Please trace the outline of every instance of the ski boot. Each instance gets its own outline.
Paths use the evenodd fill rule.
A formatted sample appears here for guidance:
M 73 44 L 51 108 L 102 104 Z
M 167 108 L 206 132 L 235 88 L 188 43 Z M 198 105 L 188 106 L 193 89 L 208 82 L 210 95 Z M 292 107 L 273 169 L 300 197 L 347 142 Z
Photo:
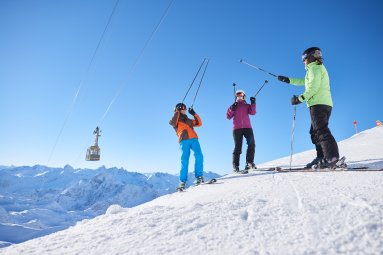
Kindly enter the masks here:
M 316 157 L 316 158 L 311 161 L 313 162 L 311 162 L 307 164 L 306 164 L 305 168 L 312 168 L 313 166 L 318 164 L 323 158 L 324 157 Z
M 345 159 L 345 157 L 343 157 L 340 159 L 336 157 L 334 157 L 330 160 L 327 160 L 324 158 L 318 162 L 318 164 L 312 166 L 312 169 L 326 169 L 324 168 L 335 170 L 338 168 L 346 168 L 348 164 L 344 163 Z
M 239 167 L 234 165 L 233 168 L 233 173 L 238 174 L 247 174 L 248 172 L 248 170 L 240 170 Z
M 254 163 L 247 163 L 245 169 L 246 171 L 253 170 L 257 169 L 257 168 Z
M 202 176 L 198 177 L 197 177 L 195 182 L 195 186 L 197 186 L 203 183 L 204 183 L 204 177 Z
M 180 182 L 179 186 L 176 188 L 176 191 L 181 192 L 185 190 L 185 182 Z

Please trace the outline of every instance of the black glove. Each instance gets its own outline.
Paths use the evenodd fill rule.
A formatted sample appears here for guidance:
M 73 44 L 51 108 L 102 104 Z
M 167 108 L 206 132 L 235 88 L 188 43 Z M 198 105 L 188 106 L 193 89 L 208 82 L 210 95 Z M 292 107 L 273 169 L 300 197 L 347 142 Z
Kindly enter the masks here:
M 237 103 L 236 102 L 232 104 L 230 108 L 231 108 L 232 111 L 235 111 L 237 106 Z
M 299 99 L 300 98 L 296 95 L 292 95 L 294 96 L 291 98 L 291 103 L 292 105 L 296 105 L 302 103 Z
M 288 77 L 282 76 L 277 76 L 278 80 L 283 82 L 290 83 L 290 79 Z
M 189 108 L 188 111 L 190 114 L 194 116 L 196 113 L 193 108 Z
M 255 104 L 256 100 L 256 98 L 254 97 L 250 97 L 251 104 Z

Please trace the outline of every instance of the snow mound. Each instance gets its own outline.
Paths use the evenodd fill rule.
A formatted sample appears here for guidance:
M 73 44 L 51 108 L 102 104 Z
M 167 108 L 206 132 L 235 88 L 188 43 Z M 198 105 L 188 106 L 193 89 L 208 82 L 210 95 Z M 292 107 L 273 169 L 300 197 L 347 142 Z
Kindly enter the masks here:
M 129 209 L 125 208 L 124 208 L 117 204 L 116 204 L 109 206 L 109 207 L 106 212 L 105 214 L 108 215 L 116 214 L 120 213 L 125 212 Z

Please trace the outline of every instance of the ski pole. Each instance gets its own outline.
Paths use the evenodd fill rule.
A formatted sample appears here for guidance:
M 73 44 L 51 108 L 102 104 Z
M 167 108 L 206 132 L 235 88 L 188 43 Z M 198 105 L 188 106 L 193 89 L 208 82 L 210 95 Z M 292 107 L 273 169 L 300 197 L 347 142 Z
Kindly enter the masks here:
M 188 94 L 195 81 L 195 80 L 197 77 L 203 65 L 206 60 L 206 59 L 205 57 L 201 64 L 194 78 L 187 91 L 182 101 L 183 104 L 184 102 L 184 101 Z
M 265 80 L 263 84 L 254 96 L 255 98 L 258 94 L 262 89 L 268 82 L 268 80 Z
M 266 73 L 275 77 L 276 77 L 278 76 L 265 70 L 261 68 L 254 65 L 250 64 L 244 60 L 242 59 L 241 58 L 240 63 L 241 63 L 245 64 L 251 67 Z
M 236 100 L 236 91 L 235 86 L 236 88 L 236 83 L 233 83 L 234 99 L 234 103 Z
M 293 120 L 292 131 L 291 146 L 290 161 L 290 169 L 291 171 L 292 159 L 293 150 L 294 138 L 295 122 L 296 116 L 296 105 L 294 105 L 293 111 L 294 109 Z
M 204 71 L 200 80 L 200 82 L 197 89 L 193 102 L 191 105 L 191 108 L 193 108 L 194 103 L 198 94 L 199 90 L 203 80 L 207 67 L 209 63 L 210 59 L 208 59 L 206 65 L 204 69 Z

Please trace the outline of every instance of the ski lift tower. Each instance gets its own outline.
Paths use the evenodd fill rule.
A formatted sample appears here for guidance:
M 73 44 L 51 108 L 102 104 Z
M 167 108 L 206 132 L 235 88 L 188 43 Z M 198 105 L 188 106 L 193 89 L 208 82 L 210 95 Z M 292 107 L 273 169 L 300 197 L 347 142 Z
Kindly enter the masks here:
M 101 130 L 100 132 L 99 126 L 98 128 L 97 126 L 93 133 L 95 136 L 95 141 L 94 145 L 89 147 L 87 150 L 86 155 L 86 160 L 89 161 L 96 161 L 100 160 L 100 149 L 98 145 L 98 139 L 100 135 Z

